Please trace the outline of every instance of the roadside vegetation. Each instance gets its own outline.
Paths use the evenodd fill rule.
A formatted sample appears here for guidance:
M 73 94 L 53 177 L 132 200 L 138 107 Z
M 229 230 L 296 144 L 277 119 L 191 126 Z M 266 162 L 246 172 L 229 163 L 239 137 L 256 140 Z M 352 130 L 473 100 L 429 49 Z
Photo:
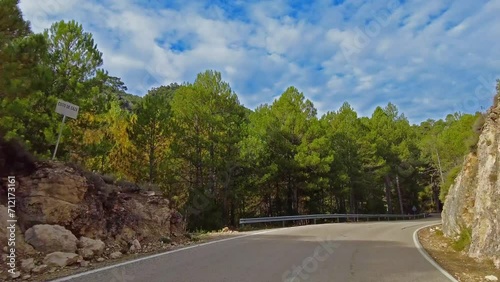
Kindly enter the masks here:
M 201 71 L 192 82 L 182 82 L 152 88 L 140 97 L 130 94 L 122 81 L 102 68 L 103 58 L 91 35 L 77 21 L 57 21 L 42 34 L 34 34 L 23 18 L 15 0 L 1 0 L 0 5 L 1 29 L 0 57 L 0 137 L 20 139 L 38 158 L 49 159 L 54 149 L 62 116 L 54 112 L 57 99 L 61 99 L 80 106 L 79 118 L 67 120 L 59 147 L 57 159 L 75 164 L 117 180 L 138 183 L 168 197 L 172 206 L 187 217 L 190 230 L 217 230 L 227 226 L 236 227 L 239 218 L 246 217 L 323 213 L 412 213 L 412 207 L 417 206 L 418 212 L 439 210 L 448 188 L 463 162 L 463 156 L 474 148 L 480 126 L 475 122 L 482 114 L 449 113 L 444 119 L 423 121 L 412 125 L 393 103 L 375 109 L 371 116 L 361 117 L 348 102 L 320 116 L 312 102 L 297 88 L 290 86 L 272 103 L 249 109 L 241 104 L 236 94 L 216 70 Z
M 419 230 L 418 237 L 420 242 L 426 251 L 438 264 L 459 281 L 475 282 L 492 281 L 496 278 L 500 278 L 500 270 L 496 268 L 491 260 L 476 260 L 468 256 L 466 251 L 470 242 L 471 234 L 471 230 L 463 228 L 458 238 L 448 238 L 444 236 L 440 226 L 434 226 Z M 491 277 L 489 280 L 485 277 Z

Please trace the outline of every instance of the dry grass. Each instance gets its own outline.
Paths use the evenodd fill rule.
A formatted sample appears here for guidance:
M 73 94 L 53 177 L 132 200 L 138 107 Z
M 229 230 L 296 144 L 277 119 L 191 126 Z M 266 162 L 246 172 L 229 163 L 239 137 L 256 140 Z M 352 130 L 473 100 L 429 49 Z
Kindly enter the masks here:
M 493 275 L 500 278 L 500 270 L 495 268 L 492 262 L 487 260 L 479 261 L 469 257 L 463 252 L 456 251 L 453 247 L 457 243 L 443 236 L 442 232 L 437 231 L 431 232 L 429 227 L 420 231 L 418 235 L 420 242 L 430 256 L 442 267 L 452 275 L 459 281 L 468 282 L 478 282 L 486 281 L 484 276 Z

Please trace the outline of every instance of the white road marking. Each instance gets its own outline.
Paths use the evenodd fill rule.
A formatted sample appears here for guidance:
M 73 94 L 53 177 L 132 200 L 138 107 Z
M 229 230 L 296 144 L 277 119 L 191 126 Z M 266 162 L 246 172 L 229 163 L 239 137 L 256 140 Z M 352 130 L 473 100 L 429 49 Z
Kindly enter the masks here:
M 60 278 L 52 281 L 53 282 L 58 282 L 67 281 L 76 278 L 99 272 L 119 267 L 137 262 L 154 258 L 186 250 L 194 248 L 228 241 L 247 237 L 257 235 L 278 231 L 284 228 L 279 228 L 277 229 L 267 230 L 239 236 L 218 240 L 208 242 L 185 247 L 174 250 L 169 251 L 148 256 L 128 261 L 108 266 L 80 273 L 65 277 Z
M 427 261 L 431 264 L 439 271 L 451 281 L 454 282 L 459 282 L 454 277 L 445 270 L 432 259 L 429 254 L 425 251 L 423 247 L 420 243 L 418 239 L 418 235 L 417 235 L 420 230 L 431 226 L 438 225 L 439 225 L 439 223 L 437 224 L 431 224 L 421 227 L 415 231 L 414 230 L 413 236 L 413 240 L 415 245 L 418 250 Z

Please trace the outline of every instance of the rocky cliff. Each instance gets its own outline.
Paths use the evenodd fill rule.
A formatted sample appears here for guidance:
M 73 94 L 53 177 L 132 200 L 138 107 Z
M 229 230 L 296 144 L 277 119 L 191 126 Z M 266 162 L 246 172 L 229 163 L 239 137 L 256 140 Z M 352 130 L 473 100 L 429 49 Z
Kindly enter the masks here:
M 463 168 L 450 189 L 445 202 L 442 214 L 443 228 L 444 234 L 449 237 L 455 237 L 465 230 L 471 230 L 471 243 L 468 252 L 469 256 L 480 259 L 485 258 L 492 259 L 498 269 L 500 266 L 500 111 L 499 94 L 494 104 L 487 112 L 477 146 L 477 151 L 468 155 L 464 162 Z
M 0 240 L 2 247 L 2 260 L 6 261 L 12 250 L 6 247 L 9 237 L 15 237 L 16 276 L 23 278 L 32 277 L 54 269 L 76 264 L 82 267 L 108 259 L 114 259 L 124 254 L 153 251 L 168 248 L 172 243 L 185 241 L 182 216 L 176 211 L 170 209 L 168 200 L 152 191 L 145 191 L 135 184 L 92 173 L 73 165 L 50 161 L 38 162 L 16 142 L 4 142 L 0 136 Z M 8 209 L 15 202 L 15 235 L 10 232 L 6 225 L 10 216 Z M 15 176 L 15 191 L 8 195 L 8 175 Z M 0 268 L 0 280 L 4 281 L 8 274 L 4 263 Z

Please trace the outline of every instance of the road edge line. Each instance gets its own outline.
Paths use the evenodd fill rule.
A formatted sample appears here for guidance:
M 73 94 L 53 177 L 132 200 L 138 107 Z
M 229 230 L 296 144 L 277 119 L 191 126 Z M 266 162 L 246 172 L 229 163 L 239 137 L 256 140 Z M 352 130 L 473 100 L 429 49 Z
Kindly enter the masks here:
M 267 230 L 239 236 L 217 240 L 207 242 L 184 247 L 177 249 L 159 253 L 135 259 L 126 261 L 119 263 L 91 270 L 90 270 L 75 274 L 50 280 L 48 281 L 55 282 L 59 282 L 66 281 L 99 272 L 119 267 L 138 262 L 178 252 L 217 243 L 229 241 L 242 238 L 273 232 L 284 228 L 279 228 L 277 229 Z
M 421 227 L 414 231 L 413 236 L 413 240 L 415 245 L 417 249 L 423 257 L 439 271 L 451 281 L 454 282 L 460 282 L 448 272 L 439 265 L 427 252 L 423 247 L 420 242 L 418 238 L 418 232 L 423 229 L 429 227 L 437 225 L 438 225 L 442 224 L 440 223 L 436 224 L 432 224 L 424 226 Z

